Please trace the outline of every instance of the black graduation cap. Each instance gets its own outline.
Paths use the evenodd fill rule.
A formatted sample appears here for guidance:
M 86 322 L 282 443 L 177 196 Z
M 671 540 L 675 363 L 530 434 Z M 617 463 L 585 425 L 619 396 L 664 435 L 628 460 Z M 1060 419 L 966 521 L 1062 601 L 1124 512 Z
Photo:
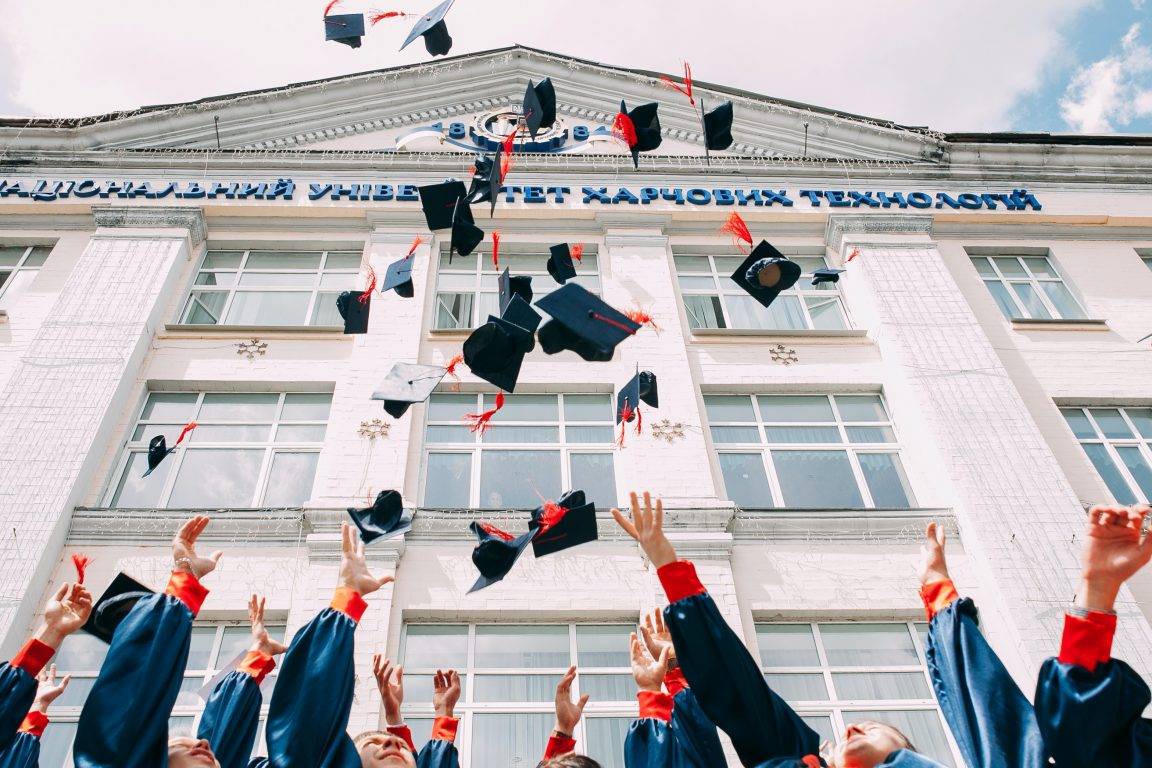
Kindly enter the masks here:
M 398 295 L 404 298 L 412 298 L 414 294 L 414 287 L 412 279 L 413 260 L 409 258 L 402 258 L 389 265 L 381 291 L 395 290 Z
M 597 540 L 598 534 L 595 504 L 586 502 L 584 491 L 568 491 L 555 504 L 546 504 L 534 510 L 531 526 L 538 531 L 532 542 L 534 556 L 538 558 Z
M 473 204 L 488 201 L 494 202 L 500 190 L 499 167 L 494 156 L 478 156 L 474 162 L 474 172 L 471 180 L 466 198 L 468 203 Z
M 475 225 L 469 204 L 461 199 L 457 209 L 457 216 L 452 225 L 450 244 L 449 260 L 451 263 L 451 254 L 456 253 L 462 256 L 469 256 L 485 238 L 485 232 Z
M 418 187 L 418 192 L 428 228 L 433 231 L 452 228 L 455 220 L 464 218 L 472 222 L 470 208 L 460 210 L 457 202 L 466 197 L 468 193 L 462 181 L 452 180 L 443 183 Z
M 367 332 L 371 300 L 371 293 L 367 293 L 367 300 L 361 301 L 364 291 L 351 290 L 342 292 L 337 298 L 337 308 L 344 321 L 344 334 L 363 334 Z
M 554 124 L 556 117 L 556 96 L 554 87 L 550 78 L 546 78 L 535 86 L 530 79 L 522 104 L 523 113 L 526 124 L 533 139 L 542 128 L 549 128 Z
M 576 277 L 576 272 L 569 244 L 564 243 L 557 245 L 551 246 L 549 258 L 546 265 L 548 273 L 561 285 L 565 284 L 567 280 Z
M 641 326 L 578 284 L 571 283 L 536 301 L 536 305 L 553 317 L 539 329 L 539 337 L 543 350 L 549 355 L 570 349 L 587 361 L 607 361 L 612 359 L 615 347 L 638 331 Z
M 427 400 L 435 388 L 442 380 L 447 373 L 447 369 L 443 367 L 397 362 L 371 397 L 372 400 L 383 400 L 384 411 L 395 418 L 401 418 L 411 405 Z
M 391 538 L 405 533 L 411 530 L 413 515 L 404 513 L 403 502 L 400 493 L 394 490 L 385 490 L 378 493 L 372 505 L 366 508 L 347 508 L 348 512 L 359 531 L 361 540 L 366 544 L 382 538 Z
M 811 284 L 814 286 L 824 283 L 837 283 L 839 280 L 839 275 L 847 270 L 836 268 L 822 268 L 815 270 Z
M 446 55 L 451 49 L 453 41 L 448 32 L 444 18 L 455 0 L 445 0 L 422 16 L 414 26 L 399 50 L 404 49 L 418 37 L 423 36 L 428 53 L 433 56 Z
M 513 296 L 519 296 L 529 303 L 533 300 L 533 293 L 531 285 L 533 277 L 524 275 L 516 276 L 511 276 L 509 268 L 505 268 L 499 278 L 499 303 L 501 314 L 505 312 Z
M 492 585 L 501 580 L 510 572 L 516 561 L 535 537 L 537 530 L 533 528 L 518 537 L 513 537 L 509 534 L 489 524 L 473 521 L 469 528 L 477 535 L 479 542 L 471 554 L 474 563 L 481 575 L 469 590 L 469 594 Z
M 156 593 L 150 589 L 123 573 L 119 573 L 96 602 L 89 618 L 82 628 L 99 639 L 110 644 L 115 630 L 139 600 Z
M 727 150 L 734 141 L 731 132 L 733 121 L 733 104 L 730 100 L 705 114 L 703 119 L 705 136 L 705 143 L 708 150 Z
M 324 16 L 325 36 L 326 41 L 335 41 L 349 46 L 353 48 L 359 48 L 362 42 L 361 38 L 365 35 L 365 23 L 363 14 L 334 14 Z
M 739 285 L 762 305 L 768 307 L 782 291 L 792 287 L 798 280 L 802 271 L 799 265 L 789 260 L 763 239 L 732 275 L 731 279 Z
M 616 424 L 622 421 L 631 422 L 636 418 L 635 413 L 641 402 L 655 408 L 659 407 L 656 375 L 650 371 L 640 371 L 618 392 L 616 406 Z
M 654 102 L 639 105 L 629 112 L 623 99 L 620 106 L 620 112 L 628 115 L 635 129 L 636 137 L 636 143 L 630 147 L 635 165 L 637 169 L 639 153 L 655 150 L 662 144 L 661 128 L 658 115 L 658 103 Z
M 148 468 L 141 477 L 147 478 L 165 458 L 176 450 L 176 447 L 181 444 L 189 432 L 196 428 L 196 422 L 190 422 L 184 426 L 173 447 L 168 449 L 164 435 L 157 435 L 150 440 L 147 457 Z
M 510 393 L 514 391 L 524 356 L 535 347 L 535 332 L 543 318 L 521 296 L 513 296 L 501 317 L 489 316 L 486 323 L 473 331 L 463 346 L 464 361 L 474 375 Z

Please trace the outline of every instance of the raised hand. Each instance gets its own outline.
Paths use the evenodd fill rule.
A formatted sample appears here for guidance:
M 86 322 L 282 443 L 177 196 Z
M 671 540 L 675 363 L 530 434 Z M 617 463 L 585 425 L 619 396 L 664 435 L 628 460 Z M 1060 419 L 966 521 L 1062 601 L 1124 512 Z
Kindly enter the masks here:
M 45 607 L 44 618 L 44 625 L 39 634 L 39 640 L 53 647 L 59 647 L 65 637 L 79 630 L 87 621 L 91 613 L 93 605 L 92 596 L 84 586 L 74 583 L 65 583 L 52 596 Z
M 589 694 L 584 694 L 576 702 L 571 699 L 571 688 L 576 676 L 576 667 L 572 665 L 557 686 L 555 696 L 555 731 L 567 737 L 571 736 L 580 720 L 585 706 L 589 698 Z
M 198 556 L 195 549 L 196 540 L 210 522 L 210 518 L 206 516 L 196 516 L 185 522 L 173 539 L 173 548 L 174 570 L 190 573 L 199 579 L 214 571 L 222 555 L 221 551 L 216 551 L 206 558 Z
M 455 670 L 437 671 L 434 677 L 434 686 L 433 701 L 436 717 L 454 717 L 454 708 L 461 694 L 461 682 L 458 674 Z
M 373 654 L 373 672 L 381 698 L 384 703 L 386 723 L 393 726 L 402 724 L 403 720 L 400 713 L 404 698 L 403 681 L 403 667 L 394 665 L 390 660 L 384 658 L 381 653 Z
M 921 564 L 919 570 L 919 576 L 921 585 L 950 578 L 947 566 L 945 552 L 946 536 L 944 528 L 933 521 L 928 524 L 925 533 L 925 539 L 921 547 Z
M 649 655 L 654 659 L 659 659 L 667 649 L 669 669 L 673 669 L 677 666 L 675 650 L 671 636 L 663 620 L 662 611 L 654 610 L 645 616 L 644 622 L 640 628 L 642 637 Z
M 249 650 L 262 652 L 270 656 L 275 656 L 286 652 L 287 646 L 271 638 L 264 621 L 265 605 L 265 598 L 252 594 L 248 606 L 249 618 L 251 625 L 252 644 Z
M 62 695 L 70 682 L 71 674 L 67 675 L 57 683 L 56 678 L 57 671 L 55 663 L 46 670 L 42 670 L 37 677 L 38 685 L 33 707 L 37 711 L 47 715 L 50 704 Z
M 649 492 L 644 492 L 643 497 L 644 504 L 642 509 L 636 493 L 632 492 L 630 496 L 631 504 L 631 519 L 624 516 L 618 508 L 612 508 L 612 514 L 616 521 L 630 536 L 636 540 L 653 564 L 658 568 L 676 561 L 676 552 L 663 531 L 663 514 L 662 501 L 658 499 L 654 510 Z
M 634 679 L 639 689 L 643 691 L 660 691 L 662 683 L 667 673 L 670 650 L 670 645 L 662 648 L 659 656 L 653 660 L 635 633 L 631 633 L 630 639 L 631 647 L 631 666 Z
M 351 589 L 362 596 L 375 592 L 383 586 L 394 581 L 393 576 L 375 577 L 369 572 L 365 556 L 365 547 L 352 526 L 345 522 L 342 526 L 342 557 L 339 575 L 339 586 Z
M 1124 507 L 1095 506 L 1089 512 L 1087 535 L 1082 554 L 1082 583 L 1077 598 L 1078 604 L 1091 610 L 1111 611 L 1122 584 L 1152 559 L 1152 535 L 1142 535 L 1143 522 L 1149 511 L 1148 506 Z

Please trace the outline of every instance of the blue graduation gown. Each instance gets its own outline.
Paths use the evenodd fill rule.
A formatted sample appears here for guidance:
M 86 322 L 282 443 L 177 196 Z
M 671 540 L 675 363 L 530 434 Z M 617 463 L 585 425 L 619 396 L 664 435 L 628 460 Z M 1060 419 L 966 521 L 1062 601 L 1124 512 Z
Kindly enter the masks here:
M 441 739 L 432 739 L 420 749 L 416 760 L 417 768 L 459 768 L 459 755 L 454 742 Z
M 29 733 L 20 732 L 9 746 L 0 756 L 0 768 L 37 768 L 40 754 L 40 738 Z
M 259 726 L 259 716 L 262 703 L 262 695 L 258 684 L 250 673 L 240 670 L 233 670 L 224 677 L 213 690 L 207 702 L 197 730 L 197 737 L 208 741 L 222 768 L 244 768 L 249 764 Z
M 703 712 L 689 688 L 685 688 L 673 697 L 671 719 L 667 721 L 659 717 L 642 716 L 633 722 L 626 737 L 624 749 L 625 768 L 709 768 L 726 765 L 716 728 Z
M 10 662 L 0 663 L 0 750 L 5 750 L 16 740 L 19 727 L 33 704 L 37 688 L 35 676 L 39 670 L 31 674 L 25 669 Z M 35 644 L 43 648 L 46 656 L 48 648 L 31 640 L 25 649 Z M 42 663 L 30 661 L 27 665 L 42 667 Z M 25 655 L 23 650 L 17 658 Z

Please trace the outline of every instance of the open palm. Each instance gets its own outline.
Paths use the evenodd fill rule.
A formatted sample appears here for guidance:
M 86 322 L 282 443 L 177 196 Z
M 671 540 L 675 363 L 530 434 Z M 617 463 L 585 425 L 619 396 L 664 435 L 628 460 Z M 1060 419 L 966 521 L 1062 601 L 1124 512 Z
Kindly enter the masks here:
M 1152 536 L 1142 535 L 1143 520 L 1148 513 L 1148 507 L 1118 508 L 1097 506 L 1090 509 L 1086 543 L 1082 554 L 1084 578 L 1090 581 L 1118 586 L 1132 576 L 1152 559 Z

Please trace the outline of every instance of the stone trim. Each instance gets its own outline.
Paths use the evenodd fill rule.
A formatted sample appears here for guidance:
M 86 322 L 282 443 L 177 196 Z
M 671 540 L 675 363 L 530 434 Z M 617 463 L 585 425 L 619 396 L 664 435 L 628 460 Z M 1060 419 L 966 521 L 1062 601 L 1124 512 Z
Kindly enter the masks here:
M 846 235 L 852 234 L 909 235 L 921 234 L 932 236 L 933 215 L 901 214 L 830 214 L 825 232 L 825 241 L 828 247 L 839 252 L 844 246 Z M 920 242 L 916 246 L 923 247 L 924 243 Z
M 187 206 L 102 206 L 93 208 L 92 212 L 96 227 L 119 228 L 182 228 L 188 230 L 188 236 L 193 246 L 199 245 L 206 238 L 206 224 L 202 208 Z

